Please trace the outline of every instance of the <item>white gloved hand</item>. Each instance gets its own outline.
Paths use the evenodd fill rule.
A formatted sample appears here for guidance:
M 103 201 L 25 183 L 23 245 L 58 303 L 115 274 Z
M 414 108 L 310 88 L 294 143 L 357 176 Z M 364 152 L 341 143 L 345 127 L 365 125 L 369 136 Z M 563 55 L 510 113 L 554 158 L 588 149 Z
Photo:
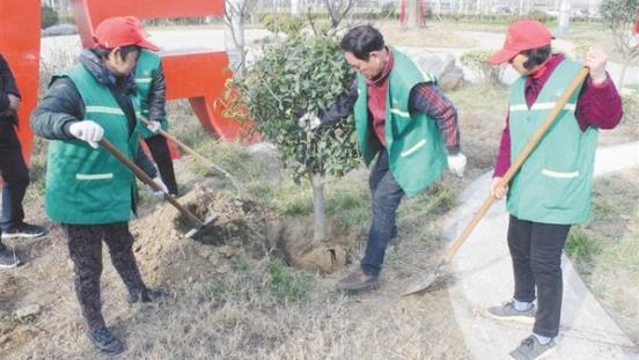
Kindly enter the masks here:
M 454 155 L 449 155 L 447 159 L 448 161 L 448 166 L 450 171 L 459 177 L 463 177 L 464 172 L 467 160 L 465 156 L 461 152 Z
M 10 109 L 16 112 L 18 111 L 21 103 L 21 99 L 18 97 L 12 94 L 8 94 L 7 97 L 9 101 L 9 109 Z
M 321 123 L 320 119 L 316 116 L 309 114 L 311 113 L 307 113 L 302 116 L 302 117 L 298 119 L 298 124 L 301 128 L 305 128 L 311 130 L 313 130 L 317 128 Z
M 88 142 L 91 147 L 95 148 L 99 147 L 98 146 L 97 142 L 102 139 L 104 134 L 104 130 L 102 126 L 91 120 L 85 120 L 76 122 L 70 125 L 69 130 L 72 135 L 81 140 Z
M 162 191 L 157 191 L 149 185 L 147 183 L 146 188 L 147 194 L 148 194 L 157 198 L 163 198 L 164 194 L 168 194 L 168 189 L 159 176 L 158 176 L 154 178 L 153 179 L 154 183 L 160 187 Z
M 161 130 L 161 123 L 157 121 L 148 121 L 147 129 L 156 134 Z

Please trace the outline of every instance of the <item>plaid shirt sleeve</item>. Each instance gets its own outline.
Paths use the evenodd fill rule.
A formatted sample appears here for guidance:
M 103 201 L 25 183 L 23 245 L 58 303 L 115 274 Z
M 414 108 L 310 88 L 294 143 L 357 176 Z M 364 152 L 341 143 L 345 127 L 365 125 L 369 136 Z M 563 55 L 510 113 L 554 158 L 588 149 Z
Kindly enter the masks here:
M 450 100 L 446 97 L 438 86 L 432 83 L 418 83 L 411 91 L 409 98 L 409 109 L 410 113 L 421 112 L 434 119 L 444 138 L 447 149 L 449 154 L 453 155 L 460 152 L 460 134 L 458 124 L 458 115 L 456 109 Z

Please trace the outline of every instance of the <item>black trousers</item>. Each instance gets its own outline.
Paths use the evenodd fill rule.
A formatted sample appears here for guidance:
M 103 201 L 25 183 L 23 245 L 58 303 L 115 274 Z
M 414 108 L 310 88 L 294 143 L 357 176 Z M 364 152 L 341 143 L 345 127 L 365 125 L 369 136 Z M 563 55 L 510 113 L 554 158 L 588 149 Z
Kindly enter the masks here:
M 0 170 L 2 173 L 3 184 L 2 195 L 2 216 L 1 225 L 3 230 L 18 225 L 23 222 L 25 216 L 22 203 L 28 186 L 30 182 L 29 171 L 22 154 L 21 145 L 13 122 L 5 118 L 0 118 Z
M 539 335 L 547 337 L 557 337 L 560 322 L 563 293 L 563 284 L 561 264 L 561 256 L 571 225 L 557 225 L 521 220 L 511 215 L 508 230 L 508 244 L 513 264 L 515 288 L 514 299 L 523 302 L 533 302 L 537 297 L 537 310 L 533 332 Z
M 147 289 L 141 277 L 132 249 L 134 239 L 129 230 L 127 222 L 101 225 L 79 225 L 61 224 L 67 238 L 69 253 L 74 265 L 74 282 L 76 295 L 79 302 L 83 316 L 89 330 L 105 327 L 104 319 L 102 315 L 101 305 L 100 277 L 103 268 L 102 257 L 102 240 L 108 246 L 111 259 L 113 265 L 125 284 L 130 296 L 134 297 Z
M 178 189 L 175 176 L 174 169 L 167 140 L 164 136 L 158 134 L 145 139 L 145 141 L 157 166 L 160 173 L 160 176 L 163 182 L 167 187 L 169 194 L 178 195 Z
M 396 220 L 396 213 L 403 197 L 404 193 L 400 186 L 394 178 L 390 170 L 387 151 L 383 150 L 379 155 L 376 163 L 371 171 L 369 178 L 369 188 L 371 192 L 372 204 L 372 218 L 366 248 L 365 255 L 361 262 L 361 266 L 364 272 L 370 275 L 378 275 L 381 271 L 385 256 L 385 252 L 390 240 L 397 233 Z

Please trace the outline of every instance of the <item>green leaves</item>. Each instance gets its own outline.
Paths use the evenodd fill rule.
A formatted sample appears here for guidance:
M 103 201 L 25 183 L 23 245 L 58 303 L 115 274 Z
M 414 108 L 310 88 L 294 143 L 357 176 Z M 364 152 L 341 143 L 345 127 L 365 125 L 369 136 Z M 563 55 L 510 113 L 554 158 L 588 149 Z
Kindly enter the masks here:
M 263 50 L 263 56 L 254 63 L 243 79 L 236 81 L 234 85 L 240 90 L 250 118 L 254 121 L 256 131 L 266 140 L 277 146 L 280 156 L 284 162 L 294 172 L 296 182 L 312 174 L 340 176 L 359 164 L 357 147 L 352 119 L 347 119 L 335 125 L 323 126 L 313 131 L 298 126 L 298 119 L 307 112 L 315 115 L 332 104 L 338 95 L 351 86 L 354 80 L 354 73 L 344 60 L 336 38 L 328 35 L 311 35 L 300 31 L 279 42 L 267 45 Z

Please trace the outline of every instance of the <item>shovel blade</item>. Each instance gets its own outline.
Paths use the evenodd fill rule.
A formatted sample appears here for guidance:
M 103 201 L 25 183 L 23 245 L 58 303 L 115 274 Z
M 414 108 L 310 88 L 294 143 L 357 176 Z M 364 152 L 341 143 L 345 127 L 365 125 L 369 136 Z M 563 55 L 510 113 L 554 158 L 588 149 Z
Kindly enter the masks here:
M 407 287 L 405 291 L 401 294 L 404 296 L 411 295 L 423 291 L 429 288 L 438 278 L 438 274 L 435 272 L 429 274 L 422 278 L 418 279 Z
M 195 227 L 190 230 L 183 235 L 187 238 L 193 238 L 198 235 L 209 226 L 213 224 L 217 218 L 219 214 L 213 213 Z

